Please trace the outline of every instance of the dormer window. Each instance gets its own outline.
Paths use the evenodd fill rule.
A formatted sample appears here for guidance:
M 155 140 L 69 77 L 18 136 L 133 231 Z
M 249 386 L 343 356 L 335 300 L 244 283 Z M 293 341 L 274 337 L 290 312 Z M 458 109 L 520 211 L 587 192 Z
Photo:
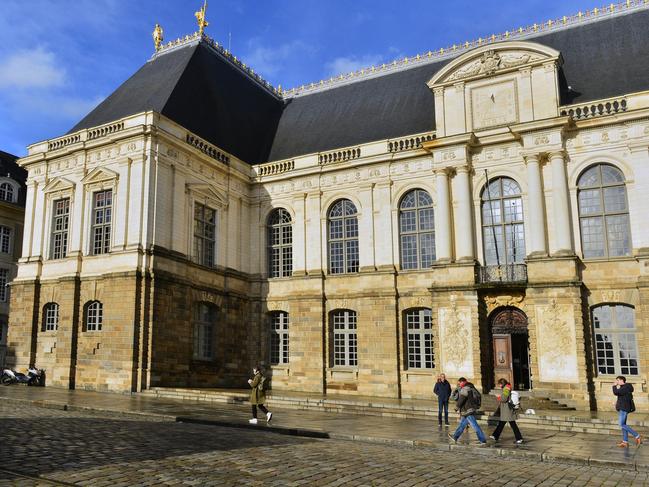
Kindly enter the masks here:
M 14 187 L 11 183 L 7 182 L 0 183 L 0 200 L 10 202 L 15 202 L 16 191 Z

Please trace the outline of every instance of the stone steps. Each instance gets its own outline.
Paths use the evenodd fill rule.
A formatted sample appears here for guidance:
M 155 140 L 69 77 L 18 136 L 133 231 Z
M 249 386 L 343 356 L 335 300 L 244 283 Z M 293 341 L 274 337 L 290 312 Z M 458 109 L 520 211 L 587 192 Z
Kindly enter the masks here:
M 437 418 L 437 406 L 433 401 L 419 400 L 401 400 L 393 399 L 314 395 L 277 391 L 268 393 L 267 405 L 272 408 L 299 410 L 313 410 L 327 412 L 411 419 L 424 419 L 434 422 Z M 536 428 L 549 430 L 618 435 L 620 430 L 615 418 L 611 415 L 599 417 L 596 413 L 578 412 L 559 403 L 543 397 L 521 397 L 523 411 L 530 408 L 535 409 L 536 414 L 520 414 L 517 422 L 523 428 Z M 165 388 L 153 388 L 141 393 L 145 396 L 179 400 L 226 404 L 248 404 L 249 392 L 244 390 Z M 493 395 L 483 395 L 483 413 L 478 416 L 480 424 L 494 424 L 494 420 L 489 417 L 496 407 L 497 401 Z M 637 426 L 649 426 L 649 421 L 630 421 L 629 424 Z M 452 412 L 448 415 L 457 421 L 458 415 Z

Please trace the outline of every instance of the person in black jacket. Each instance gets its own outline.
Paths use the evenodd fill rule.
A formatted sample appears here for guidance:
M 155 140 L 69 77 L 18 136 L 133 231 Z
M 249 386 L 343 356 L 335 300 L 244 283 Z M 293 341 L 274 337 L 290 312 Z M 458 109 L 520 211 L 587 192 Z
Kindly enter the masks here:
M 619 417 L 619 424 L 622 430 L 623 439 L 618 445 L 619 447 L 624 448 L 628 447 L 628 434 L 630 433 L 635 439 L 636 445 L 639 446 L 642 442 L 642 436 L 636 432 L 629 426 L 626 423 L 628 414 L 635 411 L 635 406 L 633 400 L 633 393 L 634 389 L 632 385 L 626 383 L 626 378 L 623 376 L 618 376 L 615 380 L 615 384 L 612 389 L 615 396 L 617 396 L 616 407 Z
M 444 412 L 445 425 L 449 425 L 448 414 L 448 408 L 451 391 L 451 385 L 446 379 L 445 374 L 440 374 L 434 387 L 434 392 L 437 396 L 438 400 L 438 416 L 439 426 L 442 427 L 442 413 Z

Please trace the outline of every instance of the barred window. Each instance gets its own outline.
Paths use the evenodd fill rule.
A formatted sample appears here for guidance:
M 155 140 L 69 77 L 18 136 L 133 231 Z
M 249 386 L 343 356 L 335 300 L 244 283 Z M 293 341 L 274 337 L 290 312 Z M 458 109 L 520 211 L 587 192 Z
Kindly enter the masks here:
M 43 311 L 43 320 L 42 331 L 55 331 L 58 329 L 59 315 L 59 305 L 53 302 L 45 304 Z
M 215 263 L 215 255 L 216 211 L 199 203 L 195 203 L 194 208 L 194 261 L 199 264 L 209 267 L 214 267 Z
M 510 178 L 502 177 L 493 180 L 483 189 L 481 197 L 482 201 L 482 232 L 484 247 L 485 264 L 489 265 L 522 263 L 525 257 L 525 246 L 523 206 L 520 187 L 517 182 Z
M 0 302 L 8 302 L 8 273 L 9 273 L 8 269 L 0 269 Z
M 0 253 L 10 253 L 11 245 L 11 228 L 4 226 L 0 226 Z
M 0 184 L 0 200 L 11 202 L 15 202 L 14 196 L 15 192 L 14 187 L 11 183 L 3 182 L 5 183 Z
M 93 193 L 92 224 L 91 232 L 92 238 L 91 247 L 92 255 L 100 255 L 110 252 L 111 229 L 112 219 L 112 190 L 105 190 Z
M 429 268 L 435 260 L 435 242 L 433 202 L 429 194 L 425 190 L 416 189 L 406 194 L 401 201 L 399 209 L 399 224 L 401 255 L 401 269 L 420 269 Z
M 637 339 L 637 330 L 635 324 L 635 310 L 630 306 L 622 304 L 596 306 L 592 310 L 597 366 L 598 373 L 610 375 L 639 375 Z
M 433 344 L 432 321 L 432 314 L 430 309 L 416 309 L 405 311 L 405 318 L 407 333 L 407 346 L 408 368 L 421 369 L 430 369 L 434 368 L 434 355 Z
M 289 364 L 289 316 L 287 312 L 279 311 L 270 314 L 270 364 Z
M 103 304 L 98 301 L 93 301 L 86 304 L 85 321 L 85 331 L 101 331 L 103 323 Z
M 211 361 L 215 359 L 214 346 L 216 320 L 217 318 L 217 308 L 211 304 L 205 303 L 198 303 L 195 307 L 194 314 L 193 359 L 198 360 Z
M 333 339 L 333 366 L 358 366 L 357 351 L 357 317 L 355 311 L 345 310 L 339 310 L 331 313 L 331 323 Z
M 292 275 L 292 224 L 291 217 L 287 210 L 279 207 L 270 214 L 268 222 L 268 237 L 269 277 L 288 277 Z
M 58 259 L 66 257 L 67 253 L 69 224 L 70 206 L 70 198 L 66 198 L 55 201 L 53 207 L 52 235 L 51 240 L 51 259 Z
M 328 220 L 329 272 L 333 274 L 346 273 L 356 273 L 359 269 L 359 254 L 357 210 L 354 204 L 348 200 L 344 199 L 336 202 L 329 211 Z
M 585 171 L 578 180 L 578 204 L 583 258 L 605 258 L 631 255 L 631 237 L 625 180 L 624 176 L 620 170 L 609 164 L 598 164 Z

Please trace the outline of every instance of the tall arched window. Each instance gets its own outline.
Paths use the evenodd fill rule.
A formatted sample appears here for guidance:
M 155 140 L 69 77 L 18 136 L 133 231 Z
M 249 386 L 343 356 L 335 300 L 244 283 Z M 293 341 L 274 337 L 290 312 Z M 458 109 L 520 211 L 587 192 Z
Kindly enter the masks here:
M 15 194 L 14 186 L 9 183 L 5 182 L 0 185 L 0 200 L 11 202 L 14 202 L 14 192 Z
M 85 315 L 85 331 L 101 331 L 103 324 L 103 304 L 98 301 L 93 301 L 86 304 Z
M 357 317 L 356 312 L 349 310 L 336 310 L 331 313 L 330 318 L 330 327 L 333 344 L 333 366 L 358 366 L 357 324 Z
M 631 306 L 620 304 L 593 307 L 592 313 L 596 354 L 598 374 L 616 375 L 639 375 L 635 319 L 635 310 Z
M 631 254 L 631 238 L 625 181 L 624 176 L 620 170 L 610 164 L 598 164 L 588 169 L 578 179 L 578 202 L 583 258 L 593 258 L 626 256 Z
M 417 189 L 407 193 L 401 201 L 399 208 L 399 221 L 401 264 L 401 269 L 421 269 L 430 267 L 435 259 L 435 245 L 433 200 L 425 190 Z
M 58 329 L 59 315 L 59 304 L 52 302 L 45 304 L 43 311 L 43 318 L 42 331 L 55 331 Z
M 287 210 L 281 208 L 277 208 L 271 213 L 268 220 L 268 239 L 269 277 L 289 277 L 292 273 L 292 232 L 291 217 Z
M 407 333 L 407 357 L 409 369 L 430 369 L 434 368 L 434 355 L 433 344 L 432 321 L 432 314 L 430 309 L 413 309 L 405 311 L 404 315 Z
M 289 364 L 289 313 L 282 311 L 279 311 L 270 313 L 270 364 Z
M 198 302 L 194 308 L 194 314 L 193 357 L 195 360 L 208 361 L 214 360 L 215 356 L 215 331 L 217 316 L 217 308 L 211 304 L 203 302 Z
M 510 178 L 502 177 L 493 180 L 483 189 L 481 197 L 482 201 L 482 233 L 484 245 L 484 253 L 486 265 L 521 263 L 525 257 L 525 244 L 522 201 L 520 188 L 517 182 Z
M 354 204 L 350 200 L 342 199 L 333 204 L 328 213 L 328 230 L 329 272 L 333 274 L 344 273 L 353 273 L 358 272 L 359 268 L 358 221 L 357 216 L 357 210 Z

